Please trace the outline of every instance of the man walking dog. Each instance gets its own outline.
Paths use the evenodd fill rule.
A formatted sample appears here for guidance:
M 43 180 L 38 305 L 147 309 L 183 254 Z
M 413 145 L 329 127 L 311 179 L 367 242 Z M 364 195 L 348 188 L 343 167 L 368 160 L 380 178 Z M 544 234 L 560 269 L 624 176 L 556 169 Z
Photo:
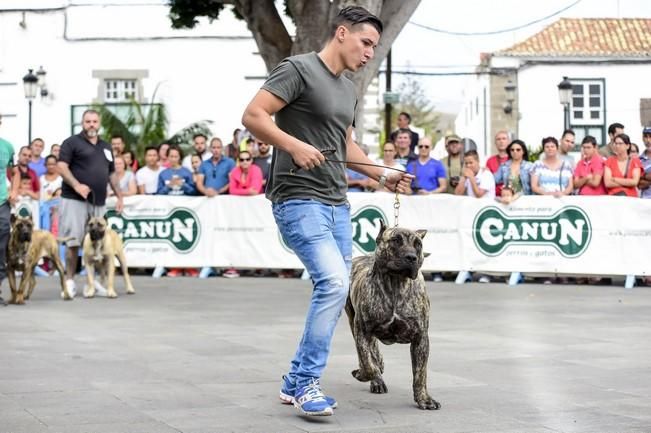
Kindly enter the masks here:
M 123 198 L 114 169 L 113 155 L 111 146 L 99 138 L 100 116 L 96 110 L 86 110 L 82 116 L 82 132 L 67 139 L 62 143 L 58 165 L 58 169 L 64 181 L 62 188 L 62 201 L 59 209 L 60 215 L 59 236 L 73 238 L 66 243 L 66 286 L 69 294 L 73 299 L 77 291 L 74 280 L 79 248 L 84 237 L 86 223 L 89 218 L 95 216 L 103 217 L 106 209 L 105 202 L 107 194 L 107 185 L 110 184 L 117 198 L 116 211 L 121 213 L 123 206 Z
M 313 290 L 302 337 L 287 375 L 283 376 L 280 397 L 284 402 L 293 403 L 305 415 L 332 415 L 336 401 L 322 393 L 319 381 L 326 364 L 335 327 L 346 301 L 352 256 L 352 233 L 349 206 L 346 200 L 347 187 L 345 165 L 326 161 L 326 155 L 333 160 L 347 161 L 347 166 L 393 189 L 405 191 L 411 180 L 410 175 L 355 163 L 374 164 L 351 138 L 356 102 L 355 86 L 343 74 L 344 70 L 357 71 L 373 58 L 383 27 L 379 19 L 361 7 L 345 7 L 335 18 L 331 28 L 330 39 L 321 51 L 289 57 L 276 67 L 245 110 L 242 122 L 259 139 L 274 146 L 270 177 L 266 189 L 280 233 L 299 258 L 312 278 Z

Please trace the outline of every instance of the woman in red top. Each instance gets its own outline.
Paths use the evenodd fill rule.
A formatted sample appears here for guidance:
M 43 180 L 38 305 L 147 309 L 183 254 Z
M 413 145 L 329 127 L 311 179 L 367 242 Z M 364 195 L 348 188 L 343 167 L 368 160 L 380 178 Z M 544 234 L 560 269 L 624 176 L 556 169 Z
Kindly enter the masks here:
M 638 197 L 637 187 L 642 169 L 642 165 L 639 158 L 630 156 L 631 145 L 630 138 L 625 134 L 619 134 L 614 139 L 614 145 L 615 155 L 610 157 L 606 161 L 604 171 L 604 183 L 609 195 L 616 195 L 634 197 Z
M 244 150 L 239 153 L 239 165 L 232 170 L 229 175 L 229 194 L 234 195 L 256 195 L 262 193 L 262 185 L 263 175 L 261 169 L 256 165 L 252 163 L 252 157 L 250 151 Z

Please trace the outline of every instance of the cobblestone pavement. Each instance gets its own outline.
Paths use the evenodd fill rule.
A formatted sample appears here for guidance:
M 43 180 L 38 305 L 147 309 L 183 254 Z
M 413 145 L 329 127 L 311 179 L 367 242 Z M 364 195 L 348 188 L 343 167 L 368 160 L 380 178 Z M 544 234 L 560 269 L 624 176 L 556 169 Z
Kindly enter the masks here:
M 651 288 L 626 289 L 613 286 L 532 285 L 478 284 L 427 283 L 432 305 L 430 328 L 431 350 L 428 381 L 431 395 L 444 405 L 440 411 L 427 412 L 417 409 L 412 399 L 409 350 L 406 345 L 382 346 L 389 394 L 371 395 L 366 384 L 357 382 L 349 373 L 357 365 L 354 347 L 345 317 L 338 324 L 329 365 L 322 380 L 325 391 L 340 401 L 333 417 L 314 419 L 299 416 L 294 407 L 281 405 L 277 397 L 280 381 L 298 340 L 311 289 L 307 281 L 265 278 L 157 279 L 135 276 L 136 296 L 122 295 L 122 278 L 118 279 L 120 298 L 60 301 L 54 278 L 40 279 L 32 300 L 23 306 L 0 307 L 0 432 L 130 433 L 201 432 L 487 432 L 513 433 L 572 432 L 651 432 Z M 1 291 L 8 296 L 6 282 Z

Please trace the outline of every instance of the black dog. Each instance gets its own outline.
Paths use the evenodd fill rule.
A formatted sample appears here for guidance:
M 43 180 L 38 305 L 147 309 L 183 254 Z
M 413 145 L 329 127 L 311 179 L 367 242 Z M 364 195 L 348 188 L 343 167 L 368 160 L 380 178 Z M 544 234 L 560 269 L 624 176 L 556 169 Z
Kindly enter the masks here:
M 361 382 L 371 381 L 370 389 L 372 393 L 386 393 L 388 389 L 382 378 L 384 367 L 377 340 L 385 344 L 410 343 L 412 366 L 414 399 L 420 409 L 440 409 L 440 404 L 429 396 L 427 389 L 427 365 L 429 353 L 428 327 L 429 323 L 429 302 L 420 268 L 423 262 L 422 239 L 426 234 L 425 230 L 413 231 L 401 228 L 388 228 L 382 223 L 376 242 L 377 246 L 374 254 L 353 259 L 350 291 L 345 308 L 358 353 L 359 368 L 351 373 Z

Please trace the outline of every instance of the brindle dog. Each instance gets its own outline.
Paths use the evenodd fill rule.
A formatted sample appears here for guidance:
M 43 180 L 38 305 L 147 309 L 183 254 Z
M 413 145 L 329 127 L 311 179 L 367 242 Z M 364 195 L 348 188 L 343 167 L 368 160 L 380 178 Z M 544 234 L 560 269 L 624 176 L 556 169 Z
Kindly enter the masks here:
M 377 247 L 374 254 L 353 259 L 350 291 L 345 308 L 358 353 L 359 368 L 351 372 L 354 377 L 363 382 L 370 381 L 370 392 L 380 394 L 389 392 L 383 378 L 384 364 L 378 345 L 378 340 L 387 345 L 395 343 L 410 344 L 412 366 L 414 399 L 420 409 L 439 409 L 441 405 L 429 395 L 427 389 L 427 367 L 429 352 L 428 326 L 429 322 L 429 300 L 420 268 L 423 262 L 422 239 L 426 234 L 425 230 L 412 231 L 404 228 L 387 228 L 383 222 L 376 240 Z
M 12 215 L 11 220 L 12 229 L 7 249 L 7 276 L 12 295 L 10 303 L 17 304 L 24 304 L 24 301 L 29 299 L 34 289 L 36 282 L 34 275 L 34 270 L 41 258 L 46 257 L 52 261 L 59 274 L 61 289 L 61 295 L 64 300 L 72 300 L 67 290 L 64 279 L 64 269 L 59 256 L 59 247 L 56 239 L 50 232 L 39 230 L 34 230 L 34 224 L 31 216 L 23 217 Z M 22 271 L 20 286 L 16 287 L 16 271 Z M 57 239 L 62 242 L 67 239 Z

